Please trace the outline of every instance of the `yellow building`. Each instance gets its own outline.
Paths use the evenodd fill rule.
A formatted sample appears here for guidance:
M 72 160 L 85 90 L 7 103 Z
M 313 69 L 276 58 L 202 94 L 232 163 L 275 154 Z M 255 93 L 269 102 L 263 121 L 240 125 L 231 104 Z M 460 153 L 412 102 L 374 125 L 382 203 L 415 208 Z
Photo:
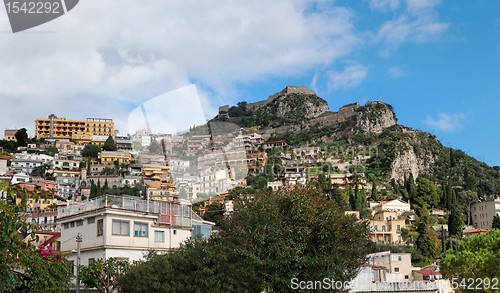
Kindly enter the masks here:
M 100 152 L 98 157 L 102 165 L 103 164 L 107 164 L 105 165 L 114 164 L 115 160 L 116 162 L 117 160 L 120 165 L 122 164 L 126 164 L 126 165 L 130 164 L 131 158 L 132 160 L 132 156 L 129 152 L 125 151 L 103 151 L 101 152 Z
M 58 139 L 72 139 L 81 143 L 88 143 L 93 142 L 95 137 L 107 137 L 111 136 L 114 137 L 114 123 L 112 119 L 88 118 L 85 120 L 79 120 L 67 119 L 63 117 L 58 117 L 52 114 L 47 118 L 40 118 L 35 120 L 35 138 Z M 102 139 L 98 139 L 100 142 Z
M 38 210 L 42 211 L 53 205 L 54 201 L 54 199 L 50 197 L 44 198 L 39 198 L 31 196 L 28 198 L 26 202 L 27 210 L 31 211 Z M 20 205 L 22 201 L 22 198 L 18 197 L 16 197 L 16 205 Z
M 146 181 L 164 181 L 169 179 L 169 166 L 162 165 L 144 164 L 142 168 L 144 179 Z
M 404 219 L 399 219 L 397 212 L 391 211 L 382 211 L 374 214 L 374 219 L 370 221 L 369 226 L 370 224 L 370 237 L 373 242 L 378 242 L 398 244 L 402 244 L 403 242 L 401 235 L 402 229 L 406 227 Z

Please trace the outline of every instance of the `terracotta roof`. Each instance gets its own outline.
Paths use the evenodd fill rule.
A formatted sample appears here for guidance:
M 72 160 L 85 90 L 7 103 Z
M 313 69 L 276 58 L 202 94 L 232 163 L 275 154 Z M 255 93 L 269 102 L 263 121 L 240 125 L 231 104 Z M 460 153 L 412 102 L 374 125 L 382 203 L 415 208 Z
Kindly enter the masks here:
M 59 232 L 54 232 L 54 234 L 50 233 L 51 234 L 53 235 L 41 244 L 43 245 L 41 246 L 45 246 L 51 243 L 55 240 L 60 237 L 61 233 Z M 45 234 L 50 234 L 48 233 L 42 233 Z
M 414 270 L 413 272 L 424 275 L 441 275 L 441 273 L 442 272 L 428 269 L 423 269 L 425 270 Z
M 476 229 L 467 230 L 462 233 L 468 233 L 466 234 L 473 233 L 482 233 L 482 232 L 486 233 L 490 232 L 490 230 L 481 228 L 474 228 Z
M 375 269 L 386 269 L 386 267 L 384 266 L 375 265 L 371 264 L 361 264 L 362 267 L 369 267 Z

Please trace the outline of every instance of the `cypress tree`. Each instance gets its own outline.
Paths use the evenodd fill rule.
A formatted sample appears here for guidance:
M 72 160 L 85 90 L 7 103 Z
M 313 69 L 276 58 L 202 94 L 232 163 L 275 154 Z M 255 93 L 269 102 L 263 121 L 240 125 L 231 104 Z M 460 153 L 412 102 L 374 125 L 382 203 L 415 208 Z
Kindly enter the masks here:
M 97 184 L 96 191 L 96 196 L 98 197 L 102 195 L 102 190 L 101 185 L 99 179 Z
M 350 189 L 349 187 L 348 191 L 349 197 L 349 201 L 351 209 L 352 211 L 356 210 L 356 200 L 355 195 L 351 187 Z
M 448 196 L 452 199 L 448 202 L 450 202 L 451 208 L 450 214 L 448 220 L 448 229 L 450 237 L 455 236 L 453 237 L 462 238 L 462 236 L 464 224 L 462 217 L 462 213 L 458 206 L 456 195 L 454 190 L 451 190 L 451 194 Z
M 96 197 L 97 195 L 96 185 L 95 185 L 93 180 L 92 179 L 91 184 L 90 197 L 91 199 Z
M 494 216 L 492 224 L 492 229 L 500 229 L 500 217 L 498 214 Z
M 373 201 L 377 201 L 379 200 L 377 188 L 375 182 L 375 181 L 372 182 L 371 199 Z

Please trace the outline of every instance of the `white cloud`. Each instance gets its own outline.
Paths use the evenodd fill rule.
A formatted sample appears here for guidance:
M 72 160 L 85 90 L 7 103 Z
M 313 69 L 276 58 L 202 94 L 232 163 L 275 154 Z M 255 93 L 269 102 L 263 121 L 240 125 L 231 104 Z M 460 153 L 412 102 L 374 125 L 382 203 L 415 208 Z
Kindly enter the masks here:
M 387 72 L 390 77 L 393 78 L 398 78 L 406 75 L 406 73 L 403 67 L 399 66 L 391 66 L 388 70 Z
M 343 71 L 338 72 L 336 71 L 330 72 L 329 77 L 328 88 L 332 91 L 343 88 L 346 89 L 357 87 L 366 77 L 368 74 L 368 69 L 364 66 L 360 64 L 352 64 L 354 65 L 349 65 L 345 67 Z
M 229 92 L 234 84 L 280 76 L 297 75 L 318 66 L 327 66 L 339 58 L 348 55 L 359 43 L 352 21 L 352 11 L 341 7 L 328 6 L 315 10 L 310 7 L 323 1 L 256 0 L 245 4 L 228 0 L 206 1 L 183 0 L 165 1 L 112 0 L 108 1 L 84 0 L 66 15 L 32 30 L 15 34 L 5 33 L 9 29 L 4 10 L 0 11 L 0 55 L 0 94 L 3 104 L 0 110 L 0 125 L 7 127 L 25 127 L 31 130 L 35 119 L 53 113 L 73 118 L 82 118 L 99 115 L 114 118 L 125 125 L 124 117 L 138 104 L 163 93 L 196 82 L 200 92 L 220 93 Z
M 413 13 L 420 13 L 423 11 L 430 10 L 434 9 L 434 7 L 441 3 L 441 0 L 406 0 L 407 10 Z
M 454 132 L 462 128 L 466 118 L 465 114 L 461 113 L 438 113 L 438 118 L 427 117 L 424 121 L 425 124 L 438 130 L 444 132 L 450 132 L 448 133 Z
M 394 19 L 384 22 L 375 35 L 375 41 L 383 44 L 386 46 L 384 54 L 386 54 L 400 45 L 407 42 L 420 43 L 436 39 L 444 33 L 449 28 L 450 24 L 439 20 L 436 8 L 436 6 L 441 2 L 437 0 L 407 0 L 405 9 Z
M 389 11 L 393 11 L 397 9 L 400 5 L 400 1 L 398 0 L 371 0 L 370 3 L 370 8 L 375 11 L 385 12 Z

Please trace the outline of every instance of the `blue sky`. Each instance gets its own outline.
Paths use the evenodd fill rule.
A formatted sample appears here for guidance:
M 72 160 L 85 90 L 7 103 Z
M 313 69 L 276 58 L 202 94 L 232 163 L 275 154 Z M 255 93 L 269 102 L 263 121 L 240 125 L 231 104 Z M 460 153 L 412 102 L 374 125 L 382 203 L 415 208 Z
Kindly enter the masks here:
M 264 99 L 288 85 L 304 85 L 314 88 L 320 96 L 328 101 L 333 111 L 348 103 L 382 99 L 393 105 L 401 124 L 433 133 L 446 145 L 460 149 L 491 165 L 500 165 L 497 111 L 500 107 L 500 59 L 497 53 L 500 41 L 500 1 L 383 0 L 337 1 L 311 0 L 256 0 L 251 3 L 226 0 L 196 1 L 111 0 L 107 1 L 85 0 L 63 17 L 28 31 L 12 34 L 4 10 L 0 9 L 0 128 L 25 127 L 32 131 L 34 119 L 52 114 L 73 118 L 106 117 L 115 119 L 118 128 L 126 133 L 127 117 L 134 108 L 154 97 L 190 84 L 196 84 L 200 98 L 200 103 L 207 118 L 215 114 L 218 106 L 244 100 L 250 102 Z M 174 101 L 170 106 L 182 113 L 190 111 Z

